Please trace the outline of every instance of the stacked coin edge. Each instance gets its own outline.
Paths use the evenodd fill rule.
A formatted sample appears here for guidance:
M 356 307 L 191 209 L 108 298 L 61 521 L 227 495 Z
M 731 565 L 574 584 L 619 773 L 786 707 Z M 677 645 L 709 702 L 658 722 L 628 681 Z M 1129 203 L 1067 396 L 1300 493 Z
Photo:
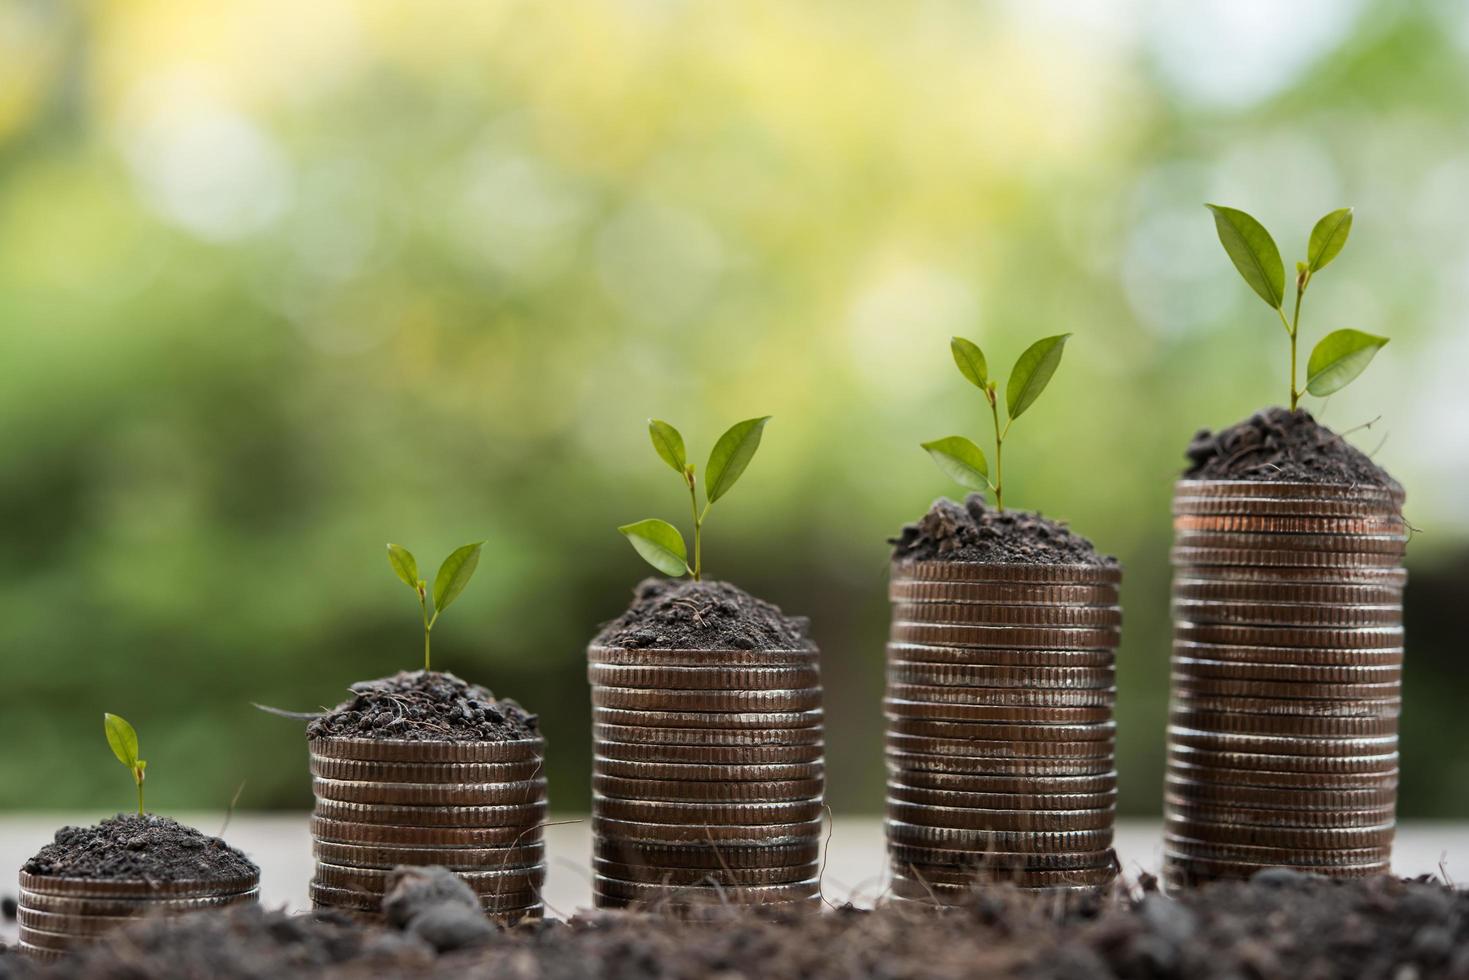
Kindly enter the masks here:
M 105 932 L 151 914 L 181 914 L 202 909 L 257 903 L 259 895 L 259 873 L 218 880 L 163 881 L 88 879 L 33 874 L 20 871 L 17 913 L 20 951 L 37 960 L 55 960 L 94 941 Z
M 1184 480 L 1174 490 L 1173 606 L 1174 622 L 1164 828 L 1164 880 L 1170 889 L 1248 876 L 1265 867 L 1286 866 L 1334 876 L 1383 874 L 1390 866 L 1397 784 L 1397 721 L 1401 706 L 1403 556 L 1408 531 L 1401 517 L 1402 493 L 1395 488 L 1254 481 Z
M 546 872 L 543 836 L 546 808 L 543 738 L 537 737 L 499 742 L 322 738 L 309 740 L 315 808 L 310 822 L 315 870 L 309 889 L 313 908 L 336 908 L 364 918 L 377 919 L 393 867 L 441 865 L 458 874 L 478 895 L 485 914 L 506 924 L 543 915 L 541 892 Z
M 886 758 L 888 777 L 886 828 L 894 903 L 955 904 L 982 882 L 1004 882 L 1028 889 L 1080 892 L 1108 884 L 1117 871 L 1112 845 L 1116 793 L 1114 701 L 1116 649 L 1120 635 L 1120 568 L 1102 565 L 1043 565 L 934 561 L 894 561 L 889 589 L 894 612 L 887 649 Z
M 815 647 L 791 650 L 696 650 L 607 647 L 593 644 L 587 650 L 593 709 L 593 897 L 597 908 L 645 907 L 686 914 L 735 905 L 814 907 L 819 900 L 818 872 L 824 812 L 824 749 L 819 654 Z

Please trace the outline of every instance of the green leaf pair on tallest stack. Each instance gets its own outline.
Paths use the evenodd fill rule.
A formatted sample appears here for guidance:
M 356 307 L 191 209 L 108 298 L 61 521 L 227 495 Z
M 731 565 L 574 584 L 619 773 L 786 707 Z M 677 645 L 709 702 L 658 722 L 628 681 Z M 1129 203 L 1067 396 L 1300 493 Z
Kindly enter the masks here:
M 1244 211 L 1216 205 L 1206 205 L 1213 214 L 1220 242 L 1244 280 L 1278 315 L 1290 339 L 1290 408 L 1295 411 L 1302 393 L 1297 387 L 1297 343 L 1303 295 L 1312 279 L 1343 250 L 1352 227 L 1353 211 L 1347 207 L 1328 213 L 1317 222 L 1308 241 L 1307 260 L 1296 263 L 1294 314 L 1288 318 L 1285 311 L 1285 270 L 1278 247 L 1262 224 Z M 1360 375 L 1388 339 L 1353 329 L 1340 329 L 1329 334 L 1315 346 L 1308 361 L 1306 393 L 1324 397 L 1336 392 Z

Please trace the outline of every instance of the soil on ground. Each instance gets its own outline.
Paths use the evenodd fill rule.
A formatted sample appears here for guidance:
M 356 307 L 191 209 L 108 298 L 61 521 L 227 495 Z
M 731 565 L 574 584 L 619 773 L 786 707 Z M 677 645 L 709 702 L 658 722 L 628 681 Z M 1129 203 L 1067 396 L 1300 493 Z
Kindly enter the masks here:
M 819 915 L 712 912 L 698 922 L 641 913 L 585 913 L 569 922 L 535 923 L 487 934 L 434 959 L 424 930 L 398 933 L 356 928 L 325 915 L 296 918 L 251 909 L 133 925 L 95 948 L 48 971 L 0 954 L 0 978 L 216 977 L 221 978 L 512 977 L 518 980 L 578 980 L 596 978 L 757 977 L 775 980 L 900 977 L 921 980 L 998 977 L 1062 980 L 1145 978 L 1152 980 L 1284 980 L 1346 978 L 1394 980 L 1469 976 L 1469 894 L 1427 881 L 1326 879 L 1274 868 L 1245 883 L 1211 884 L 1173 900 L 1153 891 L 1060 901 L 1003 888 L 986 889 L 965 906 L 944 912 L 887 907 L 874 912 L 845 908 Z
M 624 648 L 658 648 L 700 650 L 776 650 L 811 649 L 808 618 L 787 616 L 776 605 L 757 599 L 730 583 L 706 580 L 648 578 L 637 586 L 631 606 L 620 617 L 605 625 L 593 642 L 597 645 Z
M 904 560 L 1039 564 L 1077 564 L 1115 567 L 1117 559 L 1099 554 L 1089 540 L 1070 530 L 1065 524 L 1032 512 L 1011 510 L 999 511 L 988 506 L 983 496 L 976 493 L 968 496 L 962 505 L 946 498 L 940 498 L 920 520 L 903 528 L 899 537 L 891 539 L 894 560 Z
M 414 671 L 351 685 L 352 698 L 307 724 L 307 738 L 373 738 L 417 741 L 440 740 L 460 742 L 481 741 L 511 741 L 534 737 L 538 731 L 538 718 L 510 699 L 497 699 L 491 691 L 449 673 Z
M 22 866 L 26 872 L 37 875 L 104 880 L 184 881 L 232 879 L 257 873 L 259 869 L 249 859 L 223 841 L 163 816 L 130 814 L 111 817 L 92 827 L 62 827 L 52 841 Z
M 1216 433 L 1203 428 L 1194 436 L 1186 452 L 1191 464 L 1182 475 L 1187 479 L 1252 480 L 1377 486 L 1400 490 L 1398 482 L 1343 437 L 1317 422 L 1307 410 L 1273 407 L 1260 411 L 1247 419 Z

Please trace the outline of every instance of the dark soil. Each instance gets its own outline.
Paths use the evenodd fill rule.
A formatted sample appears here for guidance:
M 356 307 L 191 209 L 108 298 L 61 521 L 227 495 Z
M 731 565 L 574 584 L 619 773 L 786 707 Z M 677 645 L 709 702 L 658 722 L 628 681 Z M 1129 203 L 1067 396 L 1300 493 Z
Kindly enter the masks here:
M 978 894 L 970 905 L 943 913 L 889 907 L 870 913 L 848 908 L 821 915 L 710 913 L 701 922 L 634 913 L 586 913 L 568 923 L 546 922 L 486 933 L 474 943 L 432 959 L 429 943 L 410 925 L 401 933 L 353 928 L 324 914 L 293 919 L 257 910 L 144 923 L 107 938 L 101 946 L 47 973 L 0 955 L 0 978 L 44 975 L 69 978 L 198 977 L 240 978 L 507 977 L 519 980 L 575 980 L 605 978 L 761 977 L 770 980 L 865 978 L 932 980 L 993 977 L 1069 980 L 1146 977 L 1152 980 L 1284 980 L 1344 978 L 1395 980 L 1469 976 L 1469 894 L 1426 881 L 1325 879 L 1277 869 L 1246 882 L 1209 885 L 1174 900 L 1146 890 L 1137 897 L 1088 897 L 1063 903 L 998 887 Z
M 904 526 L 899 537 L 891 539 L 894 560 L 933 560 L 967 562 L 1114 566 L 1118 561 L 1113 557 L 1099 554 L 1089 540 L 1071 531 L 1064 523 L 1051 520 L 1032 512 L 1009 510 L 1001 512 L 989 507 L 981 494 L 968 495 L 963 505 L 941 497 L 918 522 Z
M 22 867 L 26 872 L 38 875 L 83 878 L 87 879 L 169 881 L 230 879 L 253 874 L 259 869 L 240 852 L 223 842 L 167 817 L 130 814 L 109 818 L 92 827 L 65 827 L 56 832 L 53 842 L 46 845 Z
M 1347 442 L 1343 437 L 1317 422 L 1305 408 L 1293 411 L 1273 406 L 1215 434 L 1203 428 L 1194 436 L 1186 452 L 1191 464 L 1183 474 L 1186 479 L 1251 480 L 1376 486 L 1401 490 L 1396 481 L 1362 452 Z
M 418 741 L 435 740 L 462 742 L 519 740 L 535 736 L 538 730 L 538 718 L 510 699 L 497 699 L 491 691 L 447 673 L 416 671 L 350 685 L 355 696 L 307 725 L 308 739 L 332 737 L 371 738 Z
M 696 650 L 774 650 L 811 649 L 808 618 L 786 616 L 777 606 L 755 598 L 735 586 L 724 582 L 648 578 L 637 586 L 633 603 L 625 613 L 605 626 L 593 642 L 598 645 L 623 648 L 662 648 Z

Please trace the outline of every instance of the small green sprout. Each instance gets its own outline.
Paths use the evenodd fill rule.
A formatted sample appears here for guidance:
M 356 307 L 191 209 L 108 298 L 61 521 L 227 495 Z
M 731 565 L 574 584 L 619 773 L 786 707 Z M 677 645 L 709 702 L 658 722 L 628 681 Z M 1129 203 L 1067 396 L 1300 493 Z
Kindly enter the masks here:
M 649 419 L 648 426 L 651 440 L 658 455 L 680 475 L 690 495 L 693 520 L 694 550 L 693 565 L 689 564 L 685 541 L 676 527 L 662 520 L 648 519 L 619 527 L 639 554 L 658 570 L 676 578 L 688 573 L 696 582 L 702 578 L 702 527 L 712 504 L 729 491 L 745 470 L 759 446 L 763 430 L 770 416 L 739 421 L 724 433 L 715 444 L 706 466 L 704 508 L 700 509 L 696 490 L 698 483 L 695 466 L 687 461 L 683 437 L 671 424 L 657 419 Z
M 104 713 L 104 729 L 108 743 L 117 759 L 129 769 L 136 783 L 138 798 L 138 815 L 144 815 L 144 794 L 143 787 L 147 762 L 139 758 L 139 742 L 134 728 L 122 717 L 109 713 Z
M 392 543 L 387 544 L 388 560 L 395 574 L 414 591 L 420 604 L 424 629 L 424 671 L 431 670 L 430 652 L 431 632 L 440 615 L 465 589 L 477 566 L 485 540 L 462 546 L 453 551 L 442 563 L 436 575 L 432 591 L 432 614 L 430 614 L 430 597 L 427 582 L 420 579 L 416 559 L 407 549 Z
M 963 337 L 952 337 L 950 346 L 953 358 L 964 377 L 981 390 L 990 407 L 995 437 L 995 480 L 990 482 L 987 458 L 975 443 L 963 436 L 951 436 L 921 444 L 944 473 L 966 488 L 982 492 L 989 488 L 994 494 L 997 508 L 1003 512 L 1003 467 L 1002 446 L 1012 423 L 1033 404 L 1048 384 L 1060 361 L 1069 333 L 1039 339 L 1022 353 L 1013 367 L 1005 389 L 1006 423 L 1001 430 L 997 383 L 989 378 L 985 356 L 977 345 Z
M 1246 282 L 1278 315 L 1290 339 L 1290 408 L 1295 411 L 1302 393 L 1297 387 L 1297 343 L 1303 295 L 1312 278 L 1341 252 L 1349 235 L 1353 219 L 1352 208 L 1341 208 L 1322 217 L 1312 230 L 1307 247 L 1307 259 L 1296 263 L 1294 311 L 1289 319 L 1284 312 L 1285 296 L 1284 267 L 1278 248 L 1264 225 L 1242 210 L 1206 204 L 1214 216 L 1217 233 L 1229 257 Z M 1341 329 L 1328 334 L 1314 348 L 1308 361 L 1306 393 L 1324 397 L 1336 392 L 1360 375 L 1388 339 L 1353 329 Z

